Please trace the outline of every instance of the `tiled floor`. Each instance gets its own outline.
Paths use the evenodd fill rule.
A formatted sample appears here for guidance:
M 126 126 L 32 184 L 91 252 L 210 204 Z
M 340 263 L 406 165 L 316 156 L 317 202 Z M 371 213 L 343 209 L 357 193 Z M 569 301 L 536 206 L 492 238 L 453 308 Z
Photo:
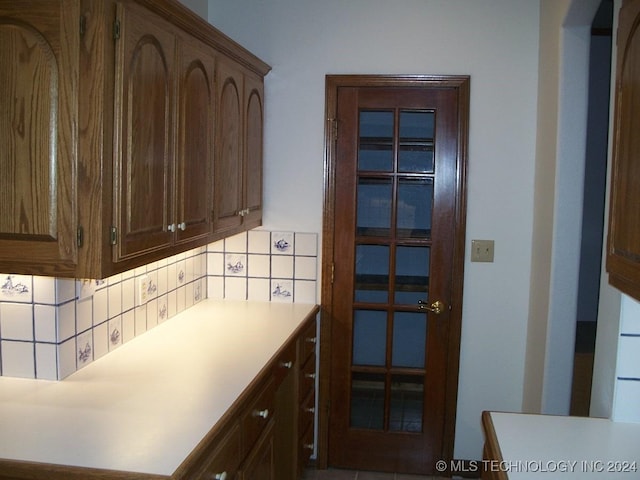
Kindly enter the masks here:
M 303 476 L 303 480 L 446 480 L 442 477 L 388 473 L 371 472 L 347 470 L 330 469 L 324 470 L 307 469 Z

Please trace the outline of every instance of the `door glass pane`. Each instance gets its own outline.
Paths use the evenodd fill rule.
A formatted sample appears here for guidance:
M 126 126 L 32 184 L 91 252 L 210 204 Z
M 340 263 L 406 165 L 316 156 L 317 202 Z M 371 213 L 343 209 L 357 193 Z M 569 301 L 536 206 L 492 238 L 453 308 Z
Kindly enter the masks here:
M 358 235 L 379 236 L 388 236 L 391 224 L 392 186 L 391 179 L 383 179 L 359 178 L 357 192 L 357 223 L 356 227 Z
M 427 315 L 423 313 L 411 312 L 394 312 L 392 352 L 392 367 L 424 368 L 425 364 L 425 354 L 427 331 Z
M 359 170 L 364 171 L 393 171 L 393 149 L 394 115 L 392 111 L 361 111 L 359 119 L 359 143 L 358 166 Z
M 398 186 L 397 221 L 397 230 L 398 236 L 409 238 L 429 238 L 431 235 L 433 194 L 434 192 L 432 179 L 406 179 L 399 179 Z
M 387 314 L 385 311 L 362 310 L 355 310 L 353 324 L 353 365 L 363 365 L 384 366 L 386 362 L 386 346 Z
M 429 281 L 430 257 L 430 247 L 402 246 L 397 246 L 396 251 L 395 292 L 395 304 L 400 305 L 417 305 L 419 300 L 427 300 Z
M 398 158 L 398 170 L 402 172 L 425 173 L 432 173 L 434 169 L 434 112 L 414 111 L 400 111 L 400 132 Z
M 351 427 L 369 429 L 374 429 L 381 430 L 384 426 L 384 410 L 385 378 L 384 374 L 365 373 L 355 372 L 352 374 L 351 397 L 351 406 L 350 421 Z
M 423 376 L 392 375 L 390 410 L 390 417 L 389 430 L 422 433 L 422 422 L 424 383 Z
M 389 246 L 377 245 L 356 245 L 355 272 L 355 301 L 369 303 L 386 303 L 388 300 L 389 276 Z

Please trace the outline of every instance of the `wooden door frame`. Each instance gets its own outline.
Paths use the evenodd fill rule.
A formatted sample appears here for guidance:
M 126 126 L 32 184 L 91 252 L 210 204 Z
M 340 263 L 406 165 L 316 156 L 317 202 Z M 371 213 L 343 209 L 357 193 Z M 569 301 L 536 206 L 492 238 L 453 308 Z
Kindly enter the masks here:
M 320 319 L 319 390 L 317 444 L 317 467 L 323 469 L 328 467 L 328 433 L 330 405 L 330 375 L 333 290 L 333 270 L 335 231 L 335 175 L 337 123 L 336 118 L 338 88 L 345 87 L 454 88 L 458 93 L 458 145 L 456 163 L 456 191 L 455 224 L 449 342 L 447 364 L 450 370 L 447 374 L 442 460 L 453 460 L 458 383 L 464 273 L 466 215 L 466 181 L 469 116 L 470 76 L 414 75 L 327 75 L 325 79 L 325 133 L 324 156 L 324 186 L 321 301 Z

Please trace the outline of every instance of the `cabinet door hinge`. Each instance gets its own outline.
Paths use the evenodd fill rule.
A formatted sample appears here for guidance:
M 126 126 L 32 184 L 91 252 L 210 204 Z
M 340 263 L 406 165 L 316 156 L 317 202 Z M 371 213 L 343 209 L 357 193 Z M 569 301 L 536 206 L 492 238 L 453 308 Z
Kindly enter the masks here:
M 86 30 L 86 17 L 85 15 L 81 15 L 80 18 L 79 29 L 81 39 L 83 37 L 84 37 Z
M 118 40 L 120 37 L 120 23 L 119 19 L 115 19 L 114 21 L 113 30 L 113 36 L 114 40 Z
M 77 231 L 77 246 L 78 248 L 82 248 L 83 247 L 84 239 L 84 235 L 83 228 L 82 226 L 78 226 Z
M 110 244 L 112 245 L 116 245 L 117 243 L 117 228 L 113 226 L 110 229 Z

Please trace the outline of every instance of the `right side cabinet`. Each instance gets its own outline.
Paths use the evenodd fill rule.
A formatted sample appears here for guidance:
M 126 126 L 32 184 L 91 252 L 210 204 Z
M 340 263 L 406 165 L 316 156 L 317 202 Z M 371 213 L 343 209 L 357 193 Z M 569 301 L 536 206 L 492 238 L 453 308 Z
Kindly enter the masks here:
M 640 34 L 639 30 L 640 10 L 640 0 L 625 0 L 620 10 L 618 31 L 615 106 L 613 145 L 613 165 L 610 204 L 607 256 L 607 266 L 610 284 L 640 301 L 640 207 L 640 136 L 638 132 L 640 128 Z

